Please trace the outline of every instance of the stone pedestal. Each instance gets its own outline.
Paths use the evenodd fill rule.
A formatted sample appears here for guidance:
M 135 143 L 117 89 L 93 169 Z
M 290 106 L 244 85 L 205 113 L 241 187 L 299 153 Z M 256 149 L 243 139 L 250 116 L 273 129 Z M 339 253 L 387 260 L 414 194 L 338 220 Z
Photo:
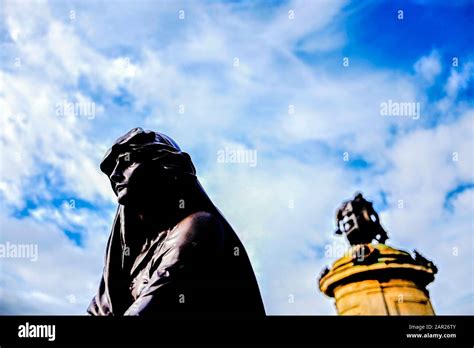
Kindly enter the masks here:
M 430 301 L 429 294 L 426 286 L 433 281 L 436 268 L 431 262 L 418 255 L 415 259 L 407 252 L 395 249 L 383 244 L 365 244 L 351 247 L 348 254 L 335 262 L 332 268 L 324 273 L 319 281 L 319 288 L 326 295 L 335 298 L 337 312 L 341 315 L 435 315 L 434 311 Z

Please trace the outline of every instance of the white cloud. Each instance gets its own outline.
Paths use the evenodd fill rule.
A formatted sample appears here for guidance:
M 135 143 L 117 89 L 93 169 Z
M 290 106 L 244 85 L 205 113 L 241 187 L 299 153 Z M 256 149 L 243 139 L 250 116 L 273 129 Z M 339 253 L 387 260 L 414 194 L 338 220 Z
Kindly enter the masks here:
M 102 266 L 97 260 L 103 259 L 103 247 L 107 237 L 108 230 L 104 229 L 103 221 L 108 220 L 93 214 L 88 214 L 83 224 L 89 231 L 84 237 L 85 248 L 76 247 L 51 220 L 47 222 L 41 219 L 25 218 L 20 220 L 6 216 L 3 211 L 0 217 L 2 230 L 0 242 L 6 246 L 7 242 L 14 245 L 36 245 L 38 250 L 37 261 L 32 261 L 27 258 L 2 258 L 1 263 L 0 281 L 2 295 L 1 312 L 7 314 L 85 314 L 85 310 L 97 288 Z
M 264 32 L 265 40 L 272 45 L 278 46 L 283 49 L 293 49 L 297 42 L 308 35 L 325 29 L 333 21 L 336 16 L 341 14 L 341 10 L 347 2 L 347 0 L 308 2 L 303 0 L 296 0 L 288 3 L 272 21 Z
M 448 97 L 456 97 L 459 91 L 467 87 L 470 79 L 472 79 L 474 67 L 474 63 L 468 61 L 461 69 L 460 73 L 457 69 L 453 68 L 446 84 L 445 89 L 446 93 Z
M 434 50 L 429 56 L 425 56 L 421 58 L 415 63 L 414 67 L 417 74 L 423 79 L 430 84 L 432 84 L 437 76 L 441 73 L 442 69 L 440 58 L 439 54 Z

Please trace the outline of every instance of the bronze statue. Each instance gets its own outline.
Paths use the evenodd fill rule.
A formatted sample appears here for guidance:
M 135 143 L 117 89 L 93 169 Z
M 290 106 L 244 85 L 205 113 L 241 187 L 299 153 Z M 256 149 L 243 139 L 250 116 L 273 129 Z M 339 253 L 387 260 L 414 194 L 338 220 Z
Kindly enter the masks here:
M 381 225 L 379 217 L 377 213 L 374 209 L 371 202 L 365 200 L 361 193 L 358 193 L 353 200 L 344 202 L 338 210 L 336 214 L 336 222 L 337 230 L 334 232 L 339 235 L 344 233 L 347 239 L 351 245 L 366 244 L 371 243 L 374 239 L 381 243 L 385 243 L 388 238 L 387 234 Z
M 211 201 L 197 179 L 195 168 L 189 155 L 181 150 L 171 138 L 161 133 L 135 128 L 118 139 L 108 151 L 100 166 L 101 170 L 108 175 L 119 204 L 107 246 L 104 269 L 98 292 L 87 309 L 90 315 L 136 315 L 145 316 L 175 315 L 183 316 L 209 314 L 240 316 L 263 316 L 265 313 L 257 282 L 245 249 L 230 225 Z

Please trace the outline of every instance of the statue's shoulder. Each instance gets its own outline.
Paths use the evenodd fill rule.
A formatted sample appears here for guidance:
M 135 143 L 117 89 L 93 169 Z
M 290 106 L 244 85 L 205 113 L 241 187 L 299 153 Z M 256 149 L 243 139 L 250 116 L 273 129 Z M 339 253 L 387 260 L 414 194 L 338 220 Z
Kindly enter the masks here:
M 168 238 L 174 240 L 177 245 L 185 245 L 193 243 L 199 243 L 212 241 L 220 237 L 223 231 L 222 226 L 218 218 L 212 213 L 204 211 L 199 211 L 189 215 L 179 222 L 173 230 L 169 232 Z
M 207 225 L 212 224 L 216 224 L 218 221 L 215 215 L 209 212 L 205 211 L 198 211 L 189 215 L 179 223 L 183 225 L 194 226 Z

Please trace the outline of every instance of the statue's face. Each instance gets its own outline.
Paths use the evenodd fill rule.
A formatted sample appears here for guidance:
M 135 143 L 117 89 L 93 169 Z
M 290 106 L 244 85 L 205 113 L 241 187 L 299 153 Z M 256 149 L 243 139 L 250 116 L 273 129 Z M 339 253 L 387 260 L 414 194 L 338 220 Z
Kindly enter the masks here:
M 145 162 L 138 160 L 136 155 L 130 152 L 126 152 L 119 155 L 116 161 L 116 165 L 110 177 L 114 191 L 117 196 L 118 203 L 123 205 L 136 204 L 147 199 L 147 187 L 151 186 L 150 179 L 150 170 Z

